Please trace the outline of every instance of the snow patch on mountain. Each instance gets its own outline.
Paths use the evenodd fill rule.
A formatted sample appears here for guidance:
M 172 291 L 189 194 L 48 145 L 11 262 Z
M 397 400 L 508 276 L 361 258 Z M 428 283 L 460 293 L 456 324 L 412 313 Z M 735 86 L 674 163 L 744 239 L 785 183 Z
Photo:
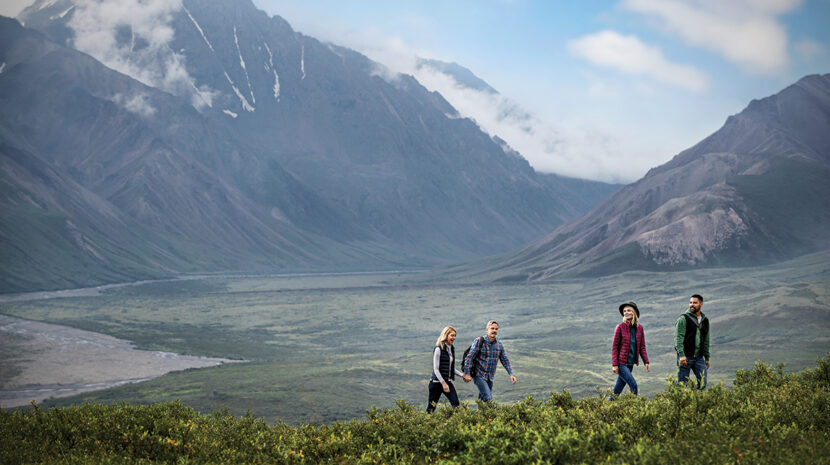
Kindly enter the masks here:
M 247 70 L 246 64 L 243 58 L 239 43 L 236 24 L 233 28 L 234 36 L 234 40 L 235 44 L 238 54 L 240 65 L 245 75 L 248 87 L 253 105 L 256 105 L 256 101 L 255 97 Z
M 50 16 L 50 20 L 55 20 L 64 18 L 67 14 L 75 8 L 74 4 L 62 12 L 56 15 Z
M 226 71 L 225 70 L 224 74 L 228 82 L 235 93 L 240 100 L 242 106 L 245 111 L 251 112 L 255 111 L 255 107 L 250 104 L 245 97 L 240 91 L 238 87 L 235 84 Z
M 183 9 L 201 35 L 204 41 L 212 52 L 215 53 L 215 51 L 211 43 L 206 36 L 203 30 L 199 24 L 195 19 L 190 12 L 186 7 L 182 6 Z
M 301 60 L 300 64 L 301 72 L 301 80 L 304 80 L 306 76 L 304 60 L 305 53 L 304 52 L 304 46 L 302 46 L 301 49 Z
M 269 63 L 264 68 L 273 72 L 274 78 L 274 84 L 273 88 L 274 96 L 275 100 L 279 101 L 280 91 L 279 77 L 274 67 L 273 60 L 273 55 L 271 50 L 267 43 L 263 42 L 269 56 Z

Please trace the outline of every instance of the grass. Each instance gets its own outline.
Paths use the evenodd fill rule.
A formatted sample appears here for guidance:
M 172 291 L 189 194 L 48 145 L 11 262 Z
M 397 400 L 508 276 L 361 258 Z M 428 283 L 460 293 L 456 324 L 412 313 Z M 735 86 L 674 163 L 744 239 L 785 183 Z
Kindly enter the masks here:
M 248 363 L 173 373 L 149 381 L 46 402 L 44 406 L 65 406 L 88 402 L 125 402 L 146 404 L 177 399 L 203 413 L 227 406 L 234 416 L 249 411 L 270 421 L 326 423 L 360 417 L 368 406 L 392 407 L 397 399 L 425 407 L 427 382 L 431 366 L 431 349 L 443 325 L 451 324 L 458 329 L 457 353 L 482 333 L 485 321 L 496 318 L 501 324 L 501 336 L 520 382 L 512 386 L 502 368 L 496 376 L 495 397 L 498 402 L 514 403 L 530 395 L 541 397 L 565 389 L 580 398 L 611 387 L 616 379 L 610 368 L 610 335 L 619 318 L 618 303 L 634 299 L 641 309 L 652 370 L 648 375 L 641 366 L 633 371 L 643 394 L 655 396 L 675 373 L 673 323 L 686 308 L 689 294 L 702 293 L 706 299 L 703 310 L 712 320 L 712 363 L 710 383 L 729 382 L 736 370 L 752 366 L 756 360 L 785 361 L 788 371 L 805 369 L 830 350 L 830 253 L 810 255 L 781 265 L 742 269 L 712 269 L 670 273 L 630 272 L 612 276 L 527 285 L 416 286 L 407 284 L 407 275 L 382 274 L 235 278 L 220 277 L 152 283 L 113 289 L 101 296 L 3 303 L 0 313 L 97 331 L 136 342 L 141 348 L 248 360 Z M 474 385 L 457 383 L 461 400 L 474 401 Z

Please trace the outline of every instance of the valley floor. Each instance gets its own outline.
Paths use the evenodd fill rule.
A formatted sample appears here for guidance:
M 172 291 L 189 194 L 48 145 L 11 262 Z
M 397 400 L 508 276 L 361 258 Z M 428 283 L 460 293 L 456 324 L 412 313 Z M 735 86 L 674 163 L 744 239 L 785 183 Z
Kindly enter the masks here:
M 830 251 L 771 266 L 738 269 L 726 268 L 667 273 L 633 271 L 612 276 L 534 284 L 491 285 L 415 284 L 410 274 L 380 274 L 277 276 L 214 276 L 122 286 L 89 294 L 41 300 L 0 300 L 0 405 L 7 407 L 44 399 L 40 407 L 103 403 L 151 404 L 177 400 L 205 414 L 226 408 L 233 414 L 253 413 L 269 422 L 326 423 L 363 417 L 370 406 L 393 407 L 399 400 L 423 410 L 431 363 L 431 350 L 442 327 L 448 324 L 458 328 L 457 352 L 463 351 L 491 318 L 502 324 L 500 333 L 519 381 L 513 386 L 500 367 L 494 385 L 496 401 L 510 405 L 530 396 L 541 398 L 565 390 L 580 399 L 608 391 L 616 380 L 609 363 L 612 330 L 620 320 L 617 305 L 630 299 L 639 303 L 652 368 L 648 375 L 641 365 L 634 370 L 641 393 L 650 398 L 665 389 L 667 379 L 676 379 L 676 358 L 673 348 L 673 324 L 687 307 L 689 294 L 702 293 L 706 299 L 703 310 L 712 321 L 712 365 L 708 382 L 713 386 L 723 381 L 728 387 L 736 370 L 751 368 L 758 359 L 774 364 L 785 363 L 788 372 L 806 369 L 830 351 Z M 456 383 L 461 400 L 474 406 L 476 393 L 472 384 Z M 248 363 L 221 363 L 244 359 Z
M 4 355 L 0 361 L 0 406 L 6 408 L 27 405 L 31 401 L 41 402 L 46 399 L 63 397 L 148 380 L 170 372 L 218 365 L 234 361 L 226 359 L 181 355 L 169 352 L 137 350 L 132 343 L 103 334 L 57 325 L 0 315 L 0 353 Z

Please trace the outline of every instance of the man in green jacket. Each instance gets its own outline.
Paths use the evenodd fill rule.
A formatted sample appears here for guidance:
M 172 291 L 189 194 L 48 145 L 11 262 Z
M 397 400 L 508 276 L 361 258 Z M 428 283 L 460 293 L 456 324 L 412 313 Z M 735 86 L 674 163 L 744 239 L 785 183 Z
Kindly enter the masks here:
M 710 363 L 709 342 L 710 338 L 709 329 L 709 320 L 701 311 L 703 303 L 703 297 L 697 293 L 690 297 L 689 310 L 678 318 L 675 329 L 675 348 L 678 359 L 678 382 L 685 383 L 689 380 L 690 370 L 696 375 L 698 389 L 705 389 L 707 381 L 707 374 Z

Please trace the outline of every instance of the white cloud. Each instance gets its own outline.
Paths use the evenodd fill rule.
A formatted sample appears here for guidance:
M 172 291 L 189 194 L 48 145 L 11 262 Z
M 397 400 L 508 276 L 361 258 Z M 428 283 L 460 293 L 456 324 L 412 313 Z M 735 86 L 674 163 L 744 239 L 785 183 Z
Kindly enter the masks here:
M 621 144 L 619 138 L 595 126 L 559 120 L 555 124 L 541 119 L 527 111 L 505 96 L 471 89 L 460 84 L 451 77 L 426 66 L 412 72 L 425 87 L 439 92 L 464 116 L 472 119 L 487 133 L 501 138 L 517 151 L 538 171 L 574 177 L 612 182 L 629 182 L 639 177 L 654 164 L 655 160 L 648 160 L 644 156 L 638 161 L 629 160 L 623 164 L 625 152 L 644 154 L 649 150 L 645 147 L 632 147 Z
M 629 74 L 647 76 L 665 83 L 677 86 L 695 92 L 703 92 L 708 86 L 708 80 L 704 74 L 691 66 L 671 62 L 665 58 L 659 48 L 645 44 L 636 37 L 622 35 L 614 31 L 608 30 L 573 40 L 568 43 L 568 48 L 571 53 L 596 65 L 614 69 Z
M 471 118 L 488 134 L 502 138 L 525 158 L 537 171 L 609 182 L 630 182 L 639 178 L 649 169 L 665 161 L 666 154 L 677 152 L 675 133 L 668 137 L 672 143 L 652 137 L 641 137 L 634 122 L 624 128 L 612 122 L 613 117 L 608 116 L 602 122 L 590 116 L 571 117 L 574 109 L 567 107 L 551 108 L 550 104 L 539 103 L 551 96 L 536 96 L 532 112 L 521 108 L 508 97 L 475 91 L 461 85 L 449 76 L 426 67 L 418 68 L 419 57 L 449 62 L 454 59 L 411 47 L 401 36 L 391 36 L 376 28 L 352 29 L 345 23 L 324 23 L 297 15 L 291 23 L 305 34 L 356 50 L 382 64 L 372 71 L 394 85 L 400 78 L 400 73 L 413 75 L 429 90 L 438 92 L 465 117 Z M 617 96 L 622 88 L 618 83 L 603 83 L 594 79 L 596 92 L 607 97 Z M 427 31 L 431 25 L 419 23 L 418 30 Z M 646 91 L 634 84 L 634 90 L 644 96 Z M 505 92 L 512 89 L 497 89 Z
M 139 115 L 148 118 L 155 114 L 156 110 L 147 100 L 147 96 L 142 94 L 138 94 L 127 97 L 120 93 L 114 95 L 111 100 L 122 107 L 131 112 Z
M 785 27 L 777 20 L 777 16 L 791 11 L 800 5 L 801 0 L 694 0 L 690 1 L 670 0 L 622 0 L 622 6 L 626 9 L 658 18 L 667 32 L 678 35 L 691 45 L 704 48 L 716 53 L 750 71 L 765 73 L 777 72 L 786 68 L 789 61 L 787 53 L 788 36 Z
M 181 0 L 78 0 L 76 10 L 68 24 L 75 34 L 74 47 L 91 55 L 109 67 L 130 76 L 146 85 L 153 86 L 180 96 L 188 97 L 196 108 L 210 106 L 215 93 L 207 87 L 197 88 L 194 79 L 190 77 L 185 66 L 185 58 L 172 50 L 168 44 L 174 39 L 174 31 L 170 24 L 173 14 L 182 8 Z
M 451 61 L 427 52 L 410 48 L 402 38 L 386 36 L 377 29 L 369 29 L 334 32 L 334 26 L 324 38 L 361 52 L 380 64 L 372 72 L 393 84 L 397 83 L 401 74 L 411 74 L 429 90 L 439 92 L 463 116 L 474 120 L 481 129 L 492 136 L 499 136 L 523 156 L 537 171 L 610 182 L 630 182 L 640 177 L 650 168 L 660 163 L 667 152 L 653 141 L 643 144 L 624 142 L 630 135 L 626 129 L 607 131 L 598 122 L 566 121 L 561 113 L 555 120 L 541 118 L 522 108 L 504 95 L 481 92 L 463 86 L 447 75 L 426 66 L 418 67 L 419 58 L 432 58 L 444 61 Z M 605 85 L 596 80 L 596 92 L 617 93 L 617 87 Z M 626 156 L 637 153 L 636 161 Z

